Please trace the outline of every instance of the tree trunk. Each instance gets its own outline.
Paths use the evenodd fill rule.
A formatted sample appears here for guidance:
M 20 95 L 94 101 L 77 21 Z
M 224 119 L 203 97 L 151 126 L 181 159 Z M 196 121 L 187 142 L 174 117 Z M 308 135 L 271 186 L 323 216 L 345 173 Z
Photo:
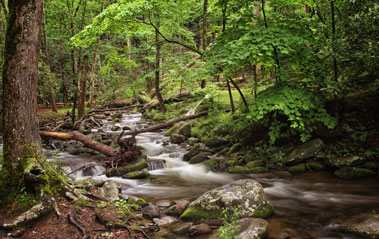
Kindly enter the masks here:
M 80 93 L 78 109 L 78 118 L 79 118 L 83 117 L 85 113 L 86 87 L 87 76 L 88 68 L 88 55 L 85 55 L 83 58 L 83 65 L 81 77 L 80 86 Z
M 238 86 L 233 80 L 230 76 L 229 79 L 235 88 L 236 88 L 240 95 L 247 110 L 248 112 L 249 110 L 248 105 L 246 100 L 242 92 Z
M 63 47 L 64 43 L 63 42 L 63 18 L 61 15 L 60 20 L 60 25 L 59 29 L 60 35 L 60 50 L 59 48 L 60 62 L 59 69 L 62 82 L 63 94 L 63 98 L 64 104 L 65 106 L 68 102 L 68 91 L 66 81 L 64 77 L 64 62 Z
M 56 107 L 55 94 L 53 84 L 51 76 L 52 71 L 49 57 L 47 41 L 46 22 L 46 15 L 44 11 L 43 13 L 43 22 L 44 48 L 44 52 L 46 59 L 46 63 L 48 67 L 49 71 L 49 86 L 51 102 L 52 110 L 54 112 L 58 112 L 57 105 Z
M 49 137 L 58 139 L 63 140 L 76 140 L 81 142 L 86 146 L 99 152 L 102 153 L 107 156 L 112 157 L 116 156 L 117 152 L 117 150 L 109 146 L 105 145 L 93 140 L 86 136 L 78 132 L 74 131 L 74 132 L 67 133 L 47 132 L 40 132 L 41 137 Z
M 93 60 L 91 69 L 90 86 L 90 92 L 89 105 L 89 109 L 92 109 L 93 107 L 94 92 L 95 86 L 95 78 L 96 62 L 97 54 L 96 51 L 93 55 Z
M 37 105 L 38 60 L 40 51 L 41 29 L 43 10 L 43 0 L 24 1 L 8 0 L 9 11 L 8 26 L 6 33 L 5 50 L 5 61 L 3 71 L 3 118 L 2 122 L 3 130 L 3 143 L 4 161 L 0 175 L 1 182 L 6 188 L 7 196 L 13 192 L 20 192 L 21 188 L 26 187 L 23 174 L 26 165 L 25 158 L 36 158 L 42 152 L 41 143 L 38 130 Z
M 204 0 L 203 9 L 203 17 L 202 34 L 202 46 L 203 54 L 206 50 L 207 44 L 207 14 L 208 4 L 208 0 Z M 201 81 L 201 87 L 203 90 L 206 86 L 206 81 L 207 80 L 203 79 Z
M 227 86 L 230 100 L 231 108 L 231 109 L 233 113 L 235 112 L 235 108 L 233 100 L 233 97 L 229 81 L 227 78 Z
M 159 33 L 157 29 L 156 28 L 155 35 L 156 54 L 155 61 L 155 89 L 156 95 L 159 101 L 160 107 L 162 112 L 166 112 L 166 107 L 165 109 L 164 101 L 160 93 L 159 82 L 160 84 L 160 68 L 161 50 L 161 44 L 159 40 Z M 156 26 L 159 27 L 159 26 L 160 25 Z

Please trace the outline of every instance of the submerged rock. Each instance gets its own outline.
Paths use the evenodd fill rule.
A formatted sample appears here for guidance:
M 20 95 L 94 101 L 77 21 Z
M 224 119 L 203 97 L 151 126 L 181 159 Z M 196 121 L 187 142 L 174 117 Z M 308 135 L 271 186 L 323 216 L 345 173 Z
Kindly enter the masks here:
M 370 238 L 379 238 L 379 214 L 377 213 L 375 214 L 365 214 L 354 217 L 349 221 L 351 222 L 346 223 L 345 226 L 346 231 L 362 236 Z
M 266 220 L 259 218 L 243 218 L 234 224 L 230 224 L 218 230 L 215 234 L 211 239 L 215 239 L 220 238 L 220 234 L 224 231 L 224 235 L 226 231 L 228 238 L 251 239 L 260 239 L 264 238 L 267 234 L 269 229 L 269 224 Z
M 339 169 L 334 172 L 335 176 L 336 176 L 343 179 L 355 179 L 369 177 L 375 176 L 376 174 L 375 172 L 369 169 L 356 167 L 345 167 L 340 169 Z
M 181 216 L 181 219 L 190 220 L 199 220 L 203 219 L 207 220 L 218 219 L 222 218 L 222 212 L 226 209 L 231 214 L 236 213 L 239 218 L 250 217 L 259 217 L 263 218 L 267 217 L 273 213 L 273 207 L 268 201 L 261 185 L 256 181 L 252 179 L 245 179 L 236 181 L 218 188 L 216 188 L 206 192 L 190 204 Z
M 318 138 L 313 140 L 312 140 L 305 143 L 301 145 L 290 153 L 287 158 L 286 163 L 289 164 L 293 164 L 298 163 L 310 158 L 314 157 L 322 148 L 324 144 L 322 140 Z

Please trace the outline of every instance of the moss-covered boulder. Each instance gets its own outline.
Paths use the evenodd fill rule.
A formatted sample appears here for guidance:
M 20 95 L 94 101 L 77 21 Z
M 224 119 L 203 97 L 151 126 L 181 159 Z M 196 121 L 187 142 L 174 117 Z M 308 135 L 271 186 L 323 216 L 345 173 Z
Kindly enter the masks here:
M 150 176 L 150 173 L 148 171 L 144 171 L 144 170 L 142 171 L 137 171 L 129 173 L 126 174 L 122 176 L 122 178 L 129 179 L 142 179 L 146 178 Z
M 286 164 L 295 164 L 303 161 L 310 158 L 314 157 L 322 148 L 324 144 L 322 140 L 318 138 L 313 140 L 312 140 L 305 143 L 301 145 L 292 151 L 288 156 L 286 162 Z
M 325 169 L 325 165 L 320 162 L 314 161 L 312 162 L 310 162 L 306 163 L 306 169 L 312 170 L 315 171 L 321 171 Z
M 214 137 L 212 137 L 205 140 L 205 142 L 204 142 L 207 147 L 213 148 L 217 148 L 228 144 L 229 142 L 229 141 L 223 138 L 216 136 Z
M 368 161 L 370 162 L 366 162 L 360 167 L 369 169 L 371 170 L 375 170 L 379 169 L 378 164 L 374 162 Z
M 165 136 L 170 136 L 173 134 L 177 134 L 182 135 L 185 137 L 191 137 L 191 128 L 192 130 L 191 123 L 189 122 L 178 122 L 168 130 L 165 132 Z
M 212 154 L 208 152 L 202 152 L 198 154 L 191 158 L 189 161 L 190 164 L 195 164 L 203 162 L 208 159 L 208 157 Z
M 183 156 L 183 160 L 185 161 L 189 161 L 191 158 L 195 156 L 201 152 L 200 145 L 201 144 L 196 144 Z
M 255 161 L 251 161 L 246 164 L 246 167 L 251 168 L 261 167 L 265 165 L 265 162 L 262 160 L 253 160 Z
M 228 168 L 228 172 L 234 174 L 247 174 L 260 173 L 264 173 L 268 172 L 268 169 L 265 167 L 261 167 L 249 168 L 245 166 L 233 166 Z
M 286 166 L 285 170 L 292 174 L 296 174 L 303 173 L 306 171 L 306 168 L 304 163 L 300 164 L 298 164 L 293 166 L 287 167 Z
M 229 148 L 228 153 L 228 155 L 230 155 L 241 150 L 242 149 L 242 145 L 239 143 L 237 143 L 233 145 Z
M 244 218 L 237 222 L 238 226 L 231 224 L 226 225 L 219 228 L 216 232 L 211 238 L 212 239 L 227 238 L 252 239 L 261 239 L 265 238 L 268 232 L 269 228 L 269 224 L 266 220 L 259 218 Z
M 148 164 L 146 160 L 142 157 L 140 159 L 134 162 L 133 162 L 126 166 L 120 167 L 118 167 L 118 169 L 113 168 L 106 171 L 106 176 L 108 177 L 117 176 L 121 176 L 128 173 L 141 170 L 147 168 L 148 166 Z
M 177 134 L 172 134 L 170 137 L 170 142 L 174 144 L 178 144 L 182 143 L 186 141 L 186 139 L 183 135 Z
M 230 213 L 229 217 L 235 212 L 239 218 L 254 217 L 267 217 L 273 213 L 273 208 L 267 199 L 262 186 L 256 181 L 252 179 L 245 179 L 236 181 L 218 188 L 213 189 L 205 193 L 190 204 L 181 216 L 181 219 L 195 221 L 205 219 L 203 220 L 222 219 L 222 212 L 225 210 Z
M 216 127 L 210 132 L 210 136 L 217 136 L 221 137 L 226 136 L 229 132 L 229 128 L 228 126 L 224 124 L 221 124 Z
M 363 162 L 364 162 L 365 159 L 363 157 L 359 156 L 342 156 L 344 157 L 339 157 L 327 160 L 327 164 L 332 167 L 337 168 L 350 167 L 355 166 Z
M 219 159 L 217 158 L 212 158 L 210 159 L 209 159 L 205 161 L 205 165 L 206 165 L 212 169 L 214 169 L 218 168 L 219 163 Z
M 349 220 L 344 226 L 346 231 L 353 233 L 366 238 L 379 238 L 379 213 L 374 213 L 376 214 L 365 214 L 354 217 Z
M 375 176 L 376 174 L 375 172 L 369 169 L 356 167 L 345 167 L 340 169 L 339 169 L 334 172 L 335 176 L 336 176 L 343 179 L 354 179 L 370 177 Z

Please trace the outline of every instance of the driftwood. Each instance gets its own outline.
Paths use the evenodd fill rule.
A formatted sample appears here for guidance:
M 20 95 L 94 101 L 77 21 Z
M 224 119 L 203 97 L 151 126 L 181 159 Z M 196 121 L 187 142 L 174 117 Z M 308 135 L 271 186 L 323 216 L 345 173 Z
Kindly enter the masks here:
M 139 130 L 136 131 L 126 132 L 125 135 L 134 135 L 147 132 L 151 132 L 156 131 L 161 129 L 170 127 L 176 123 L 182 121 L 198 118 L 204 116 L 208 114 L 208 111 L 203 111 L 196 114 L 187 116 L 185 116 L 181 117 L 170 120 L 164 123 L 149 127 Z
M 81 142 L 86 146 L 99 152 L 104 154 L 105 155 L 110 157 L 114 157 L 117 156 L 117 150 L 109 146 L 103 144 L 91 139 L 88 137 L 76 131 L 68 133 L 47 132 L 43 132 L 39 132 L 42 137 L 49 137 L 58 139 L 63 140 L 76 140 Z

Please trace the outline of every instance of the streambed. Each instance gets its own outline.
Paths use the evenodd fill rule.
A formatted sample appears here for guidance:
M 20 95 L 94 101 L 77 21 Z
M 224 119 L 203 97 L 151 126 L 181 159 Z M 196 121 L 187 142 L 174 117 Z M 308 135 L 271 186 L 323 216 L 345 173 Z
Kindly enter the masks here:
M 288 180 L 269 178 L 255 178 L 262 184 L 269 199 L 275 208 L 276 215 L 270 218 L 270 232 L 267 238 L 322 238 L 327 239 L 342 238 L 347 239 L 360 238 L 348 233 L 345 233 L 341 225 L 345 221 L 352 216 L 379 210 L 379 187 L 377 179 L 371 179 L 348 181 L 338 179 L 327 173 L 309 173 L 296 176 Z M 182 160 L 189 147 L 183 145 L 170 144 L 168 138 L 164 136 L 163 132 L 155 132 L 151 133 L 142 133 L 136 136 L 137 144 L 143 148 L 143 152 L 155 163 L 150 163 L 151 174 L 158 177 L 157 179 L 133 180 L 123 179 L 119 177 L 111 177 L 122 185 L 122 194 L 142 197 L 147 200 L 153 202 L 163 199 L 173 200 L 187 198 L 194 199 L 206 191 L 248 176 L 212 172 L 205 166 L 201 164 L 192 165 Z M 104 180 L 108 178 L 103 174 L 105 170 L 93 156 L 87 155 L 72 155 L 65 153 L 57 153 L 53 151 L 46 151 L 51 160 L 57 161 L 69 173 L 87 164 L 94 164 L 90 169 L 76 171 L 71 176 L 75 178 L 91 177 Z M 141 114 L 124 114 L 121 122 L 116 124 L 121 127 L 126 126 L 135 129 L 146 127 L 149 122 L 141 121 Z M 101 129 L 107 133 L 118 135 L 121 131 L 112 131 L 111 127 L 115 125 L 108 122 Z M 93 130 L 95 134 L 97 129 Z

